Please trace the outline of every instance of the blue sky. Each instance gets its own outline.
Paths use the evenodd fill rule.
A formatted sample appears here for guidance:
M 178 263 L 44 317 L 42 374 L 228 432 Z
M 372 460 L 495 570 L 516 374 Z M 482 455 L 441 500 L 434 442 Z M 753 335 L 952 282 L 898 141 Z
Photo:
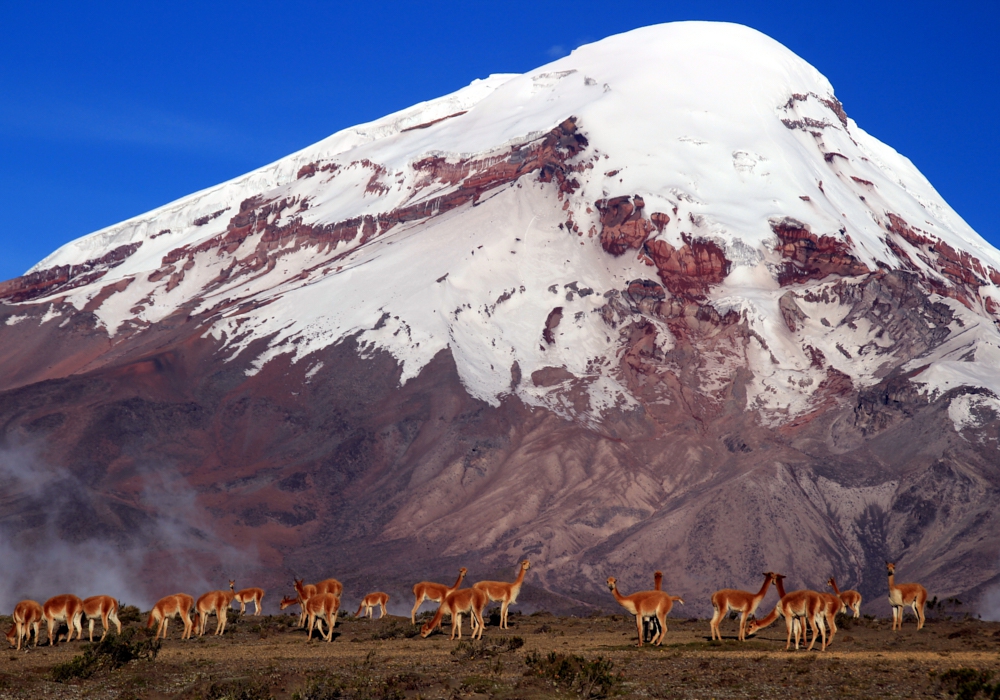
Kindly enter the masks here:
M 788 46 L 828 76 L 847 111 L 863 128 L 910 158 L 961 216 L 995 245 L 1000 245 L 1000 134 L 1000 3 L 840 2 L 589 2 L 514 1 L 492 4 L 469 2 L 243 2 L 100 3 L 62 2 L 5 3 L 0 41 L 0 280 L 16 276 L 64 242 L 261 166 L 344 128 L 452 91 L 490 73 L 525 72 L 582 44 L 648 24 L 689 19 L 734 21 L 752 26 Z

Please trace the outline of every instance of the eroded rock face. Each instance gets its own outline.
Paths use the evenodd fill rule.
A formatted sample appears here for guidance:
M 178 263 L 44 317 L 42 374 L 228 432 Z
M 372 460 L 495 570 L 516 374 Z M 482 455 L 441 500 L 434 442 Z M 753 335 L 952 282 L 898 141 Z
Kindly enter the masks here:
M 718 284 L 729 274 L 731 263 L 726 259 L 724 251 L 713 241 L 684 236 L 684 245 L 677 249 L 665 241 L 659 239 L 647 242 L 645 250 L 653 262 L 664 285 L 674 295 L 686 297 L 700 297 L 711 287 Z
M 831 274 L 842 276 L 852 276 L 871 272 L 867 266 L 862 263 L 853 255 L 850 237 L 846 236 L 844 240 L 828 236 L 814 234 L 803 223 L 787 218 L 770 221 L 770 225 L 780 242 L 777 250 L 787 261 L 779 274 L 778 281 L 783 286 L 813 279 L 821 279 Z
M 649 220 L 643 217 L 644 200 L 637 195 L 633 197 L 624 196 L 599 201 L 595 203 L 600 216 L 601 231 L 600 242 L 604 250 L 616 256 L 622 255 L 629 249 L 641 249 L 646 240 L 653 231 L 661 231 L 669 221 L 669 216 L 659 212 L 654 212 Z
M 80 265 L 65 265 L 38 271 L 30 274 L 0 283 L 0 300 L 18 303 L 64 291 L 92 283 L 104 276 L 108 270 L 120 264 L 142 245 L 142 241 L 121 246 L 98 258 L 90 260 Z

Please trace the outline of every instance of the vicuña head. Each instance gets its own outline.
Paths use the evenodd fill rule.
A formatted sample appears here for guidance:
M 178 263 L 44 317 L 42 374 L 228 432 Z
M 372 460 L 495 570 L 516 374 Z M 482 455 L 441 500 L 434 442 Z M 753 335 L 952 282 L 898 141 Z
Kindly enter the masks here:
M 607 585 L 610 591 L 611 590 L 615 590 L 616 586 L 616 579 L 613 577 L 609 577 L 607 580 Z
M 229 586 L 231 590 L 235 592 L 235 581 L 233 580 L 229 580 Z
M 299 602 L 298 598 L 294 597 L 290 597 L 284 596 L 280 603 L 280 609 L 284 610 L 292 605 L 298 604 Z

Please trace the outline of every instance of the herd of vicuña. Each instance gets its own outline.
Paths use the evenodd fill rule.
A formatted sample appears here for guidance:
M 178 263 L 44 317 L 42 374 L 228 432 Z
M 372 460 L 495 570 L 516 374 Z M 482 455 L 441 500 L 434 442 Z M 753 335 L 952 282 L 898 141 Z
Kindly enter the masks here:
M 787 627 L 786 651 L 795 637 L 795 649 L 805 642 L 807 627 L 813 634 L 807 649 L 812 650 L 818 635 L 824 651 L 837 633 L 835 616 L 850 609 L 856 619 L 860 614 L 861 596 L 856 590 L 840 591 L 833 576 L 827 582 L 834 594 L 801 589 L 786 594 L 781 573 L 765 572 L 761 588 L 756 592 L 725 588 L 712 594 L 711 640 L 721 640 L 720 622 L 732 612 L 740 615 L 737 637 L 741 641 L 782 617 Z M 524 560 L 513 582 L 479 581 L 470 588 L 460 588 L 468 571 L 463 566 L 452 586 L 425 581 L 413 585 L 414 604 L 410 623 L 416 624 L 416 612 L 424 601 L 440 603 L 435 615 L 421 627 L 420 634 L 425 638 L 442 623 L 445 614 L 451 617 L 451 639 L 462 639 L 462 615 L 470 615 L 473 639 L 481 638 L 485 627 L 483 611 L 491 601 L 500 603 L 499 627 L 507 630 L 509 606 L 515 604 L 530 564 Z M 89 620 L 89 638 L 92 643 L 95 621 L 101 619 L 104 639 L 112 622 L 120 635 L 119 604 L 113 597 L 104 595 L 82 599 L 69 593 L 50 598 L 43 605 L 28 599 L 17 604 L 13 613 L 13 627 L 5 634 L 13 647 L 26 649 L 32 630 L 37 647 L 41 620 L 46 622 L 50 646 L 56 643 L 59 624 L 65 623 L 69 629 L 67 641 L 82 639 L 82 619 Z M 190 639 L 196 628 L 199 636 L 205 635 L 209 616 L 216 615 L 215 635 L 224 635 L 231 604 L 239 602 L 241 614 L 252 601 L 259 616 L 265 591 L 259 587 L 236 590 L 235 581 L 230 580 L 229 590 L 208 591 L 197 599 L 183 592 L 166 596 L 155 603 L 147 619 L 147 630 L 158 624 L 155 639 L 166 638 L 170 619 L 179 618 L 183 625 L 182 639 Z M 332 578 L 308 585 L 300 579 L 294 579 L 295 596 L 282 598 L 281 611 L 295 604 L 300 607 L 299 626 L 307 628 L 307 641 L 315 629 L 325 641 L 331 642 L 341 603 L 343 584 Z M 681 598 L 662 591 L 662 572 L 654 573 L 654 589 L 626 595 L 620 594 L 615 577 L 607 578 L 607 586 L 617 602 L 635 618 L 639 647 L 648 634 L 653 645 L 661 645 L 667 630 L 666 618 L 675 602 L 684 603 Z M 889 602 L 892 608 L 893 630 L 901 629 L 904 606 L 911 606 L 917 618 L 917 630 L 923 628 L 927 590 L 919 584 L 895 584 L 895 564 L 887 563 Z M 355 615 L 374 618 L 373 608 L 380 607 L 380 618 L 385 616 L 389 595 L 381 591 L 364 596 Z M 772 612 L 757 620 L 755 613 L 773 583 L 780 598 Z

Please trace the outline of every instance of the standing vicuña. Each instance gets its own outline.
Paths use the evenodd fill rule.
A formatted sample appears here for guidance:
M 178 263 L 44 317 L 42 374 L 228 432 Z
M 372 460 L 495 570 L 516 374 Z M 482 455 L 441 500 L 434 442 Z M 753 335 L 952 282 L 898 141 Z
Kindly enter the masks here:
M 323 638 L 329 643 L 332 639 L 333 630 L 335 626 L 340 605 L 340 598 L 332 593 L 318 593 L 306 600 L 304 607 L 308 615 L 308 628 L 307 641 L 311 640 L 314 623 Z M 328 628 L 327 633 L 323 635 L 321 620 L 325 620 Z
M 300 628 L 305 627 L 307 618 L 306 602 L 309 598 L 317 594 L 316 586 L 311 584 L 304 584 L 302 579 L 293 579 L 293 584 L 297 594 L 297 600 L 300 605 L 301 610 L 299 624 Z M 282 604 L 282 610 L 286 606 L 284 600 Z
M 65 621 L 69 627 L 68 642 L 73 640 L 74 629 L 78 640 L 82 638 L 82 631 L 81 620 L 83 613 L 83 602 L 79 597 L 69 594 L 65 594 L 50 598 L 42 605 L 43 615 L 47 624 L 49 642 L 50 646 L 55 644 L 55 634 L 58 622 Z
M 835 593 L 843 602 L 845 606 L 853 611 L 853 618 L 860 618 L 860 607 L 862 600 L 861 594 L 855 590 L 840 591 L 834 577 L 831 577 L 827 583 L 833 589 Z
M 245 614 L 246 605 L 252 601 L 256 609 L 254 615 L 261 615 L 262 599 L 265 593 L 263 589 L 254 587 L 243 589 L 236 591 L 234 580 L 230 580 L 230 589 L 234 594 L 234 600 L 240 604 L 240 610 L 241 614 Z
M 99 641 L 104 641 L 109 629 L 109 620 L 116 625 L 117 633 L 121 635 L 121 624 L 118 617 L 119 603 L 113 596 L 92 596 L 83 600 L 84 614 L 87 618 L 89 623 L 89 641 L 93 643 L 93 635 L 96 618 L 101 620 L 103 632 Z
M 643 646 L 643 637 L 642 618 L 655 616 L 660 628 L 659 633 L 653 637 L 650 644 L 660 645 L 667 631 L 666 618 L 672 608 L 673 602 L 685 602 L 679 597 L 670 595 L 661 591 L 648 591 L 638 592 L 628 596 L 622 596 L 617 589 L 615 577 L 609 577 L 606 584 L 619 604 L 636 617 L 638 637 L 638 646 Z
M 159 624 L 154 640 L 161 638 L 166 639 L 169 620 L 178 615 L 183 622 L 184 628 L 181 639 L 189 639 L 192 634 L 194 625 L 190 617 L 190 611 L 194 604 L 194 598 L 187 594 L 179 593 L 161 598 L 154 606 L 147 620 L 147 629 L 151 629 L 155 622 Z
M 917 630 L 922 629 L 925 621 L 924 609 L 928 594 L 926 590 L 922 585 L 916 583 L 894 584 L 895 564 L 886 562 L 887 567 L 889 591 L 888 598 L 893 613 L 893 630 L 901 629 L 904 606 L 910 605 L 917 618 Z
M 481 590 L 486 593 L 490 601 L 496 601 L 501 602 L 500 621 L 500 629 L 508 629 L 508 610 L 510 605 L 515 603 L 520 591 L 526 572 L 530 567 L 530 563 L 527 559 L 520 563 L 519 573 L 515 581 L 511 583 L 492 581 L 480 581 L 473 585 L 474 589 Z
M 809 649 L 813 648 L 818 632 L 822 633 L 824 649 L 826 642 L 826 632 L 821 623 L 817 631 L 817 620 L 823 613 L 826 604 L 819 593 L 809 590 L 799 590 L 783 595 L 780 599 L 772 612 L 762 619 L 752 621 L 746 633 L 747 636 L 754 635 L 757 631 L 770 625 L 780 616 L 785 618 L 787 630 L 786 651 L 790 648 L 793 632 L 793 628 L 797 623 L 797 619 L 803 619 L 810 625 L 813 634 Z M 799 632 L 795 629 L 795 649 L 799 649 Z M 803 644 L 805 635 L 803 622 Z
M 38 645 L 39 628 L 43 615 L 42 605 L 32 600 L 23 600 L 18 603 L 14 610 L 12 617 L 12 629 L 5 634 L 10 644 L 20 651 L 23 641 L 26 648 L 32 629 L 34 630 L 34 647 Z
M 452 618 L 452 628 L 450 640 L 456 638 L 461 639 L 462 614 L 471 612 L 472 622 L 472 639 L 482 638 L 484 623 L 482 613 L 488 602 L 488 597 L 485 591 L 475 588 L 455 590 L 449 593 L 442 602 L 433 619 L 421 627 L 421 636 L 425 638 L 440 624 L 444 614 L 450 614 Z
M 214 613 L 217 618 L 217 625 L 214 635 L 223 636 L 226 625 L 228 612 L 235 594 L 231 591 L 215 590 L 206 593 L 199 597 L 195 606 L 197 624 L 199 636 L 203 636 L 205 632 L 209 615 Z
M 738 637 L 739 641 L 745 641 L 746 633 L 746 622 L 748 617 L 752 616 L 765 596 L 770 585 L 775 582 L 776 575 L 772 572 L 765 572 L 762 587 L 757 593 L 736 589 L 724 589 L 716 591 L 711 598 L 714 612 L 710 624 L 711 640 L 721 640 L 722 636 L 719 628 L 722 620 L 731 611 L 739 612 L 741 616 L 739 624 Z
M 467 569 L 463 566 L 459 571 L 458 577 L 455 583 L 450 587 L 446 585 L 427 581 L 420 582 L 414 585 L 412 590 L 415 597 L 415 604 L 411 612 L 411 624 L 415 624 L 415 616 L 416 612 L 424 600 L 441 603 L 448 594 L 458 589 L 467 573 Z
M 364 608 L 366 617 L 373 617 L 373 609 L 376 605 L 380 607 L 380 619 L 386 615 L 386 605 L 389 599 L 389 595 L 383 592 L 376 592 L 366 595 L 363 599 L 355 616 L 359 616 Z

